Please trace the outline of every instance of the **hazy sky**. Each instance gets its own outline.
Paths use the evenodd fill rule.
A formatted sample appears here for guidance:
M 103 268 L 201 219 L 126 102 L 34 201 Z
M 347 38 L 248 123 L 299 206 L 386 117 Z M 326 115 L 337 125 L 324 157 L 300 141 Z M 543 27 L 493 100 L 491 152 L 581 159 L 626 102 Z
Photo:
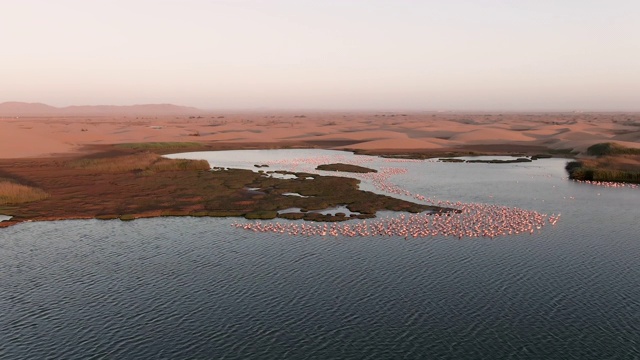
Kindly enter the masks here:
M 204 108 L 472 110 L 640 110 L 640 0 L 257 0 L 0 0 L 0 101 L 44 102 L 56 106 L 99 104 L 176 103 Z

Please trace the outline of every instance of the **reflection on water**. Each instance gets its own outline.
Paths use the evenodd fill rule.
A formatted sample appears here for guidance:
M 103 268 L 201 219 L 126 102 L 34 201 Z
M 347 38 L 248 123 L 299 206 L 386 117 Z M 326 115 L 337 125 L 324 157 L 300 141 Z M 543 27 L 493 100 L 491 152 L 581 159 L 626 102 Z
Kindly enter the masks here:
M 266 176 L 274 178 L 283 179 L 295 179 L 299 178 L 295 175 L 291 174 L 284 174 L 272 172 L 269 172 L 265 173 L 265 177 Z
M 317 213 L 324 215 L 329 215 L 329 214 L 334 216 L 339 213 L 343 213 L 348 217 L 352 215 L 358 215 L 362 214 L 358 212 L 353 212 L 349 210 L 346 206 L 338 206 L 319 210 L 305 210 L 306 212 Z M 279 210 L 277 214 L 294 213 L 301 213 L 303 209 L 299 208 L 287 208 L 289 209 Z
M 132 221 L 64 221 L 20 224 L 0 231 L 0 340 L 0 358 L 201 358 L 252 359 L 471 358 L 565 359 L 640 358 L 640 226 L 637 221 L 640 190 L 624 188 L 598 188 L 565 180 L 563 159 L 547 159 L 518 164 L 468 164 L 366 160 L 369 167 L 401 167 L 408 170 L 388 179 L 398 186 L 434 199 L 507 205 L 548 214 L 562 213 L 561 221 L 536 233 L 461 240 L 439 236 L 425 238 L 381 237 L 354 238 L 317 236 L 293 237 L 278 233 L 247 232 L 232 227 L 237 218 L 157 218 Z M 320 155 L 333 163 L 337 154 L 311 151 L 292 153 L 281 156 L 271 152 L 256 163 L 277 162 L 287 168 L 299 158 Z M 314 168 L 314 164 L 300 163 L 297 169 Z
M 275 150 L 238 150 L 216 151 L 194 152 L 182 153 L 166 155 L 166 157 L 172 158 L 189 159 L 203 159 L 208 160 L 212 167 L 232 168 L 247 169 L 255 171 L 262 170 L 267 171 L 286 170 L 285 167 L 277 166 L 278 163 L 297 162 L 306 159 L 326 159 L 318 163 L 327 163 L 331 161 L 338 161 L 350 159 L 365 158 L 376 159 L 372 157 L 355 155 L 348 152 L 332 150 L 308 149 L 279 149 Z M 256 168 L 256 164 L 262 167 L 262 168 Z M 263 167 L 264 165 L 268 165 L 268 167 Z
M 305 196 L 298 193 L 284 193 L 281 195 L 286 196 L 292 196 L 304 198 L 309 198 L 309 196 Z

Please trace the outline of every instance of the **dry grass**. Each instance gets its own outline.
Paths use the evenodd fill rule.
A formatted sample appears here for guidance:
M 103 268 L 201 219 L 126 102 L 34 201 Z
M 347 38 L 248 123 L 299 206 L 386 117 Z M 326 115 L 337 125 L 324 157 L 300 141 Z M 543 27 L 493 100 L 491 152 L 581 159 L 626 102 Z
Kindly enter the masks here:
M 629 171 L 633 171 L 640 172 L 640 155 L 619 155 L 617 156 L 604 156 L 599 158 L 593 159 L 583 159 L 583 164 L 589 167 L 605 169 L 610 170 Z
M 590 146 L 587 150 L 587 154 L 593 156 L 621 155 L 640 155 L 640 148 L 632 148 L 626 147 L 616 143 L 600 143 Z
M 49 194 L 40 189 L 24 185 L 18 184 L 8 181 L 0 179 L 0 205 L 9 205 L 18 204 L 43 200 L 49 197 Z
M 167 171 L 190 170 L 209 170 L 211 165 L 205 160 L 196 160 L 176 159 L 160 158 L 150 166 L 150 170 L 157 171 Z
M 132 171 L 167 171 L 190 170 L 207 170 L 211 168 L 206 160 L 177 160 L 165 158 L 155 153 L 144 152 L 135 154 L 121 156 L 117 157 L 75 160 L 68 163 L 70 167 L 90 170 L 109 173 L 120 173 Z
M 603 156 L 598 158 L 582 159 L 568 163 L 566 168 L 569 173 L 571 179 L 580 180 L 607 181 L 640 183 L 640 155 L 619 155 L 615 156 Z
M 117 144 L 116 147 L 120 148 L 138 150 L 150 150 L 169 149 L 173 150 L 178 149 L 182 149 L 201 146 L 201 144 L 194 142 L 147 142 L 143 143 L 127 143 Z

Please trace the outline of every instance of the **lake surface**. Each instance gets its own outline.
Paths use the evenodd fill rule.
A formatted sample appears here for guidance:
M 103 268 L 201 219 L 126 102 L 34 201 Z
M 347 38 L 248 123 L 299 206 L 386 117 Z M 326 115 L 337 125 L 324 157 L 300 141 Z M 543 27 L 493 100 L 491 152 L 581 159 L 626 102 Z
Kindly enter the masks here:
M 266 171 L 282 168 L 308 171 L 320 162 L 349 161 L 377 169 L 385 167 L 407 169 L 388 179 L 397 186 L 433 199 L 504 205 L 549 214 L 562 214 L 556 225 L 546 225 L 537 232 L 491 238 L 420 237 L 407 239 L 400 237 L 291 236 L 277 233 L 245 231 L 231 225 L 250 221 L 231 218 L 171 218 L 141 219 L 130 222 L 89 220 L 23 223 L 0 231 L 0 359 L 68 359 L 109 358 L 152 359 L 199 358 L 224 359 L 482 359 L 640 359 L 640 189 L 599 187 L 567 181 L 562 159 L 543 159 L 524 164 L 471 164 L 386 160 L 318 150 L 268 151 L 212 154 L 209 160 L 213 166 L 254 168 L 253 164 L 270 163 Z M 378 191 L 372 183 L 363 183 L 362 188 Z M 380 216 L 397 216 L 387 211 Z

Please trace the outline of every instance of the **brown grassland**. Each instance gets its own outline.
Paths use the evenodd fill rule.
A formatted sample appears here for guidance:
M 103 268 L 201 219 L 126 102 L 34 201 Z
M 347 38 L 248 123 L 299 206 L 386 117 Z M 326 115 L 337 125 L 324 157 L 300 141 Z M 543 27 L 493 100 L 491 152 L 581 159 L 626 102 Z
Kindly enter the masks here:
M 40 189 L 34 187 L 18 184 L 8 180 L 0 179 L 0 205 L 13 205 L 43 200 L 49 197 L 49 194 Z
M 200 160 L 177 160 L 164 158 L 153 152 L 116 149 L 72 158 L 43 161 L 39 159 L 15 159 L 5 163 L 3 177 L 10 179 L 11 184 L 22 181 L 35 186 L 19 185 L 31 193 L 16 193 L 18 200 L 2 202 L 0 212 L 14 217 L 9 221 L 0 222 L 1 227 L 29 220 L 86 219 L 90 218 L 131 220 L 137 218 L 161 216 L 237 216 L 255 219 L 271 219 L 277 217 L 318 221 L 342 221 L 348 219 L 344 214 L 324 215 L 310 211 L 344 205 L 358 214 L 351 217 L 370 218 L 381 209 L 412 212 L 433 211 L 454 211 L 450 209 L 417 204 L 357 189 L 359 180 L 338 177 L 301 174 L 295 179 L 277 179 L 264 173 L 235 169 L 211 171 L 207 162 Z M 302 208 L 306 212 L 278 215 L 278 211 L 293 207 Z M 283 196 L 291 191 L 307 197 Z M 5 188 L 0 186 L 0 198 L 5 198 Z M 39 194 L 37 198 L 30 194 Z

